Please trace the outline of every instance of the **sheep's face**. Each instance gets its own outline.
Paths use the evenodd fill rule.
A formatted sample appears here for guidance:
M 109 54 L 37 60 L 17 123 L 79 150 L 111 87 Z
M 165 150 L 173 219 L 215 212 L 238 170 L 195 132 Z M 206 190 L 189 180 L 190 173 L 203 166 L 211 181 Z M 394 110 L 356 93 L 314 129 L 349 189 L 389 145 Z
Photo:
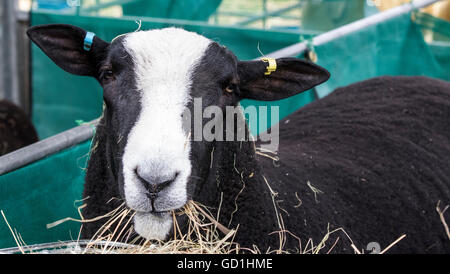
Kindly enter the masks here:
M 146 238 L 165 239 L 172 228 L 172 218 L 170 212 L 181 207 L 199 191 L 196 186 L 205 183 L 211 163 L 211 152 L 216 141 L 203 135 L 205 125 L 209 120 L 205 114 L 210 106 L 223 111 L 228 106 L 234 106 L 243 98 L 270 100 L 282 99 L 312 87 L 328 78 L 328 73 L 315 65 L 293 58 L 277 59 L 277 70 L 269 76 L 265 75 L 267 64 L 261 61 L 238 61 L 234 54 L 225 48 L 200 35 L 175 28 L 136 32 L 123 35 L 107 44 L 96 36 L 89 51 L 82 48 L 87 32 L 76 27 L 65 25 L 49 25 L 30 28 L 28 34 L 54 62 L 67 71 L 75 74 L 94 76 L 103 87 L 104 107 L 103 119 L 99 126 L 106 137 L 106 157 L 111 174 L 117 182 L 120 195 L 125 199 L 127 206 L 135 211 L 134 226 L 137 233 Z M 214 132 L 215 137 L 222 134 L 227 127 L 222 127 L 220 134 Z
M 135 210 L 134 225 L 136 231 L 142 236 L 149 238 L 164 239 L 172 227 L 172 217 L 170 212 L 183 206 L 191 196 L 199 177 L 193 166 L 193 160 L 201 158 L 196 151 L 191 151 L 191 128 L 192 124 L 183 119 L 186 113 L 193 113 L 193 97 L 201 98 L 211 92 L 209 104 L 217 103 L 221 95 L 216 93 L 218 84 L 210 84 L 211 78 L 206 75 L 199 77 L 212 42 L 205 37 L 179 29 L 170 28 L 161 30 L 143 31 L 128 34 L 114 40 L 110 47 L 108 57 L 104 65 L 112 76 L 107 79 L 101 78 L 107 110 L 118 116 L 110 127 L 116 129 L 123 135 L 123 149 L 120 154 L 119 181 L 127 206 Z M 127 60 L 127 65 L 119 66 L 127 69 L 122 72 L 118 69 L 114 71 L 114 60 L 121 57 Z M 226 61 L 236 70 L 236 59 L 231 53 Z M 212 89 L 198 89 L 205 84 Z M 134 109 L 130 114 L 130 105 Z M 128 120 L 121 118 L 126 116 Z

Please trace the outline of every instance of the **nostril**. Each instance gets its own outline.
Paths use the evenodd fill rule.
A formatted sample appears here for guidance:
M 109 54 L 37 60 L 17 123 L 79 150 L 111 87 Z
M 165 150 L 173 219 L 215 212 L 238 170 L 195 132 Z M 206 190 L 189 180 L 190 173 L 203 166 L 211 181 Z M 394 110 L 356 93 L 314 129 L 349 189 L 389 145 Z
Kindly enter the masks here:
M 172 178 L 168 180 L 161 182 L 158 186 L 160 189 L 161 190 L 165 188 L 175 181 L 179 174 L 179 172 L 176 172 Z
M 172 181 L 175 181 L 179 175 L 181 173 L 177 171 L 176 173 L 175 171 L 174 177 L 173 175 Z
M 147 190 L 148 194 L 151 199 L 155 199 L 156 198 L 156 194 L 166 188 L 170 185 L 176 180 L 180 173 L 179 172 L 175 172 L 172 176 L 156 176 L 152 173 L 153 174 L 147 174 L 143 172 L 140 171 L 139 168 L 135 168 L 134 171 L 136 175 L 136 176 L 145 188 Z

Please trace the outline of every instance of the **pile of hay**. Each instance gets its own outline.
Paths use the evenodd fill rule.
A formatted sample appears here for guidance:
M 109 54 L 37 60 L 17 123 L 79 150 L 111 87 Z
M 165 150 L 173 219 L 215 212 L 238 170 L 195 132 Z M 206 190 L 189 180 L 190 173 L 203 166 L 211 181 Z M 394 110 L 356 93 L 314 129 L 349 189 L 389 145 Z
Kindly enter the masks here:
M 78 240 L 73 241 L 27 246 L 18 232 L 11 228 L 2 210 L 1 214 L 10 229 L 17 244 L 17 251 L 21 253 L 53 253 L 86 254 L 235 254 L 242 253 L 265 254 L 285 254 L 290 252 L 284 250 L 284 242 L 288 236 L 297 238 L 299 242 L 298 254 L 307 254 L 330 253 L 338 242 L 328 243 L 331 234 L 341 233 L 350 240 L 352 248 L 356 254 L 364 253 L 364 250 L 359 250 L 353 243 L 344 229 L 340 228 L 328 232 L 319 243 L 315 244 L 310 238 L 303 247 L 301 239 L 285 230 L 276 231 L 272 234 L 278 234 L 280 243 L 277 249 L 261 251 L 256 245 L 251 248 L 241 246 L 233 240 L 239 229 L 229 229 L 223 226 L 212 217 L 207 208 L 190 200 L 183 208 L 176 212 L 172 212 L 174 231 L 173 239 L 166 241 L 147 240 L 133 233 L 133 227 L 128 225 L 135 213 L 123 204 L 108 214 L 89 220 L 84 219 L 78 220 L 71 218 L 65 218 L 46 226 L 50 228 L 67 221 L 78 221 L 84 223 L 93 221 L 103 218 L 109 219 L 90 240 Z M 182 232 L 176 218 L 186 214 L 188 221 L 187 231 Z M 384 253 L 406 236 L 403 235 L 379 253 Z M 79 211 L 81 217 L 81 209 L 85 206 L 80 206 Z M 80 227 L 80 235 L 84 225 Z
M 172 239 L 168 241 L 147 240 L 136 235 L 133 231 L 132 226 L 127 226 L 135 213 L 131 210 L 127 208 L 123 204 L 108 214 L 90 220 L 82 219 L 66 218 L 48 225 L 47 228 L 53 227 L 67 221 L 77 221 L 83 223 L 94 221 L 103 218 L 108 218 L 107 222 L 99 229 L 92 239 L 88 240 L 81 240 L 32 246 L 28 246 L 17 231 L 12 229 L 7 220 L 3 212 L 1 212 L 5 221 L 10 229 L 20 253 L 61 253 L 84 254 L 118 254 L 176 254 L 225 254 L 238 253 L 240 249 L 239 244 L 232 242 L 237 231 L 227 229 L 212 218 L 205 208 L 190 200 L 183 208 L 176 212 L 172 212 L 174 229 L 174 235 Z M 186 215 L 189 221 L 186 232 L 182 232 L 178 223 L 177 216 Z M 81 217 L 81 210 L 84 206 L 78 208 Z M 79 236 L 84 226 L 81 225 Z
M 143 254 L 153 253 L 162 254 L 186 253 L 191 254 L 224 254 L 237 253 L 240 247 L 233 240 L 237 230 L 224 230 L 223 226 L 214 220 L 206 210 L 196 203 L 190 201 L 180 210 L 176 212 L 172 212 L 174 233 L 173 238 L 168 241 L 147 240 L 138 236 L 132 239 L 133 229 L 130 225 L 126 232 L 118 227 L 125 227 L 129 224 L 125 222 L 125 226 L 121 226 L 127 218 L 129 223 L 135 213 L 122 205 L 119 209 L 116 209 L 104 226 L 98 231 L 85 247 L 84 251 L 88 253 L 93 249 L 98 250 L 98 246 L 103 247 L 100 253 Z M 186 215 L 189 221 L 187 231 L 183 233 L 179 227 L 177 216 Z M 130 243 L 126 245 L 117 243 L 124 241 Z

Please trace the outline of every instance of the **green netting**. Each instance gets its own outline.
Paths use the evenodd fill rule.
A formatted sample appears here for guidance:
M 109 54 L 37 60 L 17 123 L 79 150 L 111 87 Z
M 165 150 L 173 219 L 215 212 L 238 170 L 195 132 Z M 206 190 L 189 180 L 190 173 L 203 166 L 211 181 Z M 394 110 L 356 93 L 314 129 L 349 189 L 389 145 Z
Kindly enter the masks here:
M 404 15 L 370 27 L 314 48 L 318 58 L 318 64 L 328 69 L 331 73 L 331 78 L 324 84 L 317 88 L 319 97 L 323 97 L 338 87 L 380 75 L 424 75 L 449 80 L 450 62 L 446 62 L 450 56 L 449 44 L 434 44 L 432 49 L 423 39 L 422 30 L 425 26 L 418 20 L 411 20 L 411 18 L 427 17 L 428 20 L 437 20 L 439 19 L 420 13 L 409 13 Z M 440 26 L 434 29 L 435 33 L 445 34 L 450 27 L 450 23 L 443 21 Z
M 57 10 L 61 12 L 67 12 L 73 9 L 75 9 L 77 13 L 97 13 L 105 9 L 120 5 L 124 16 L 140 16 L 164 18 L 171 18 L 191 20 L 202 21 L 208 20 L 209 16 L 213 13 L 220 4 L 222 0 L 119 0 L 121 1 L 113 0 L 106 1 L 104 0 L 34 0 L 36 8 L 51 10 Z M 83 5 L 83 9 L 79 7 Z
M 302 21 L 300 27 L 304 29 L 323 31 L 327 31 L 365 17 L 366 9 L 366 1 L 354 0 L 347 1 L 327 0 L 317 1 L 307 1 L 302 9 Z
M 436 61 L 442 69 L 442 79 L 450 80 L 450 68 L 449 70 L 450 62 L 450 22 L 437 18 L 425 13 L 414 13 L 413 18 L 414 18 L 414 22 L 422 28 L 425 38 L 429 41 L 428 45 L 431 52 Z
M 131 2 L 131 3 L 122 5 L 124 15 L 139 16 L 182 19 L 186 20 L 207 21 L 212 13 L 214 12 L 220 4 L 222 0 L 188 0 L 156 1 L 140 0 Z
M 78 222 L 67 222 L 50 229 L 45 228 L 47 224 L 69 217 L 80 219 L 77 209 L 82 203 L 76 203 L 81 197 L 84 179 L 84 170 L 87 161 L 90 141 L 86 141 L 17 170 L 4 175 L 0 176 L 0 208 L 4 213 L 11 227 L 19 233 L 27 244 L 50 242 L 61 240 L 77 239 L 80 227 Z M 15 240 L 3 218 L 0 222 L 0 247 L 11 247 L 16 246 Z

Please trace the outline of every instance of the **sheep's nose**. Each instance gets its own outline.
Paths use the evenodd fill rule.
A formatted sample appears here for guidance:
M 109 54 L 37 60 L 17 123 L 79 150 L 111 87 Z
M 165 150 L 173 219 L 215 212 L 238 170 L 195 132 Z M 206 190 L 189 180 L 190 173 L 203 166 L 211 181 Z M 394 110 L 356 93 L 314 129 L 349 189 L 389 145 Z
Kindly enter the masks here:
M 146 190 L 147 190 L 147 194 L 149 198 L 154 199 L 156 198 L 158 193 L 169 186 L 170 185 L 175 181 L 179 174 L 179 172 L 175 172 L 170 175 L 164 175 L 160 176 L 143 172 L 138 168 L 136 168 L 135 171 L 137 177 L 143 185 Z

